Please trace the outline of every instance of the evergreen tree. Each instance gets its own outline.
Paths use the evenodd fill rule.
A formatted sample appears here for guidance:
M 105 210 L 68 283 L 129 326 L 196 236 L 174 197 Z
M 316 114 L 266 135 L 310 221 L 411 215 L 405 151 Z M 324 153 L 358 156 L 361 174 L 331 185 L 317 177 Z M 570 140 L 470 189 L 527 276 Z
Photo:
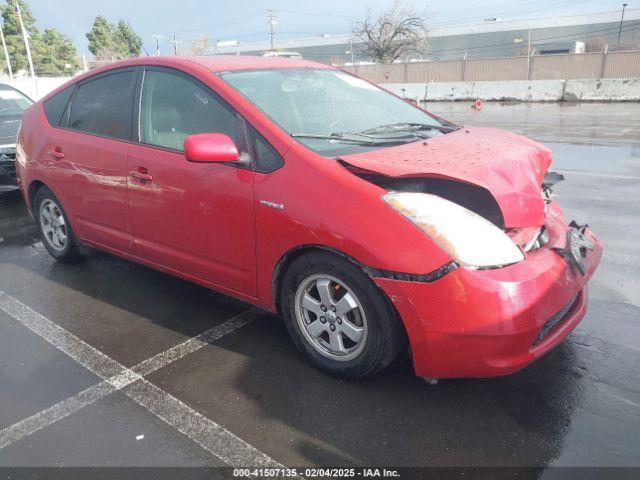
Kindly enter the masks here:
M 138 56 L 141 50 L 142 44 L 141 38 L 136 34 L 131 25 L 123 20 L 120 20 L 117 26 L 111 23 L 105 18 L 99 15 L 95 19 L 91 31 L 86 34 L 89 44 L 89 49 L 98 60 L 116 60 Z
M 37 41 L 34 46 L 33 56 L 34 66 L 37 75 L 47 75 L 51 76 L 64 74 L 69 75 L 73 74 L 80 69 L 76 48 L 70 40 L 58 31 L 54 29 L 45 29 L 43 34 L 39 36 Z
M 22 0 L 7 0 L 6 4 L 1 7 L 3 23 L 3 28 L 8 51 L 10 58 L 13 71 L 28 70 L 28 60 L 21 30 L 19 19 L 15 12 L 16 8 L 16 4 L 19 4 L 24 25 L 29 36 L 30 44 L 33 50 L 33 42 L 37 40 L 39 33 L 35 25 L 35 20 L 27 4 Z M 6 68 L 4 64 L 2 68 Z
M 131 25 L 123 20 L 120 20 L 118 24 L 115 36 L 116 43 L 120 45 L 123 52 L 127 57 L 136 57 L 140 55 L 142 44 L 142 39 L 136 34 Z
M 91 31 L 86 34 L 86 36 L 89 42 L 88 47 L 90 52 L 98 59 L 104 59 L 101 57 L 108 57 L 105 59 L 108 59 L 116 54 L 113 38 L 114 31 L 112 24 L 105 18 L 99 15 L 95 19 Z
M 16 13 L 16 5 L 19 5 L 23 22 L 28 35 L 35 72 L 39 75 L 71 75 L 78 71 L 79 65 L 76 49 L 71 40 L 55 29 L 47 29 L 41 34 L 35 25 L 36 21 L 27 4 L 22 0 L 7 0 L 6 4 L 0 8 L 2 16 L 4 34 L 13 72 L 28 71 L 28 60 L 19 19 Z M 2 69 L 6 71 L 6 62 L 0 62 Z

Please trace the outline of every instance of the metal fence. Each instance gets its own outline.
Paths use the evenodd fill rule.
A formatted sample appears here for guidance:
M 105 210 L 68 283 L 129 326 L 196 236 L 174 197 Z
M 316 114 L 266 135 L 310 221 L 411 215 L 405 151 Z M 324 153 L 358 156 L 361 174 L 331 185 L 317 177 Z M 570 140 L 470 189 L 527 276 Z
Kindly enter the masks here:
M 558 79 L 639 78 L 640 76 L 640 51 L 624 51 L 622 52 L 545 55 L 488 59 L 465 59 L 450 61 L 420 62 L 350 66 L 345 68 L 375 83 L 414 83 L 460 81 L 525 80 Z

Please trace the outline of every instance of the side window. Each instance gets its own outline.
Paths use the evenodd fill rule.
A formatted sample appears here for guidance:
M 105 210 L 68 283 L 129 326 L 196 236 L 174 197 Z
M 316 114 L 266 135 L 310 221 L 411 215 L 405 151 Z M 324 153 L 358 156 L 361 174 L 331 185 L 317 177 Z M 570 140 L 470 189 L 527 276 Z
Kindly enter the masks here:
M 282 158 L 272 146 L 251 126 L 247 125 L 256 168 L 256 171 L 263 173 L 270 173 L 283 166 L 284 163 Z
M 47 120 L 51 126 L 59 126 L 66 107 L 75 87 L 75 84 L 66 88 L 62 91 L 52 97 L 44 103 L 44 109 Z
M 123 139 L 127 140 L 131 138 L 132 112 L 136 74 L 132 69 L 101 76 L 80 85 L 72 101 L 69 117 L 69 127 L 82 132 L 92 133 L 117 139 Z
M 146 70 L 142 91 L 140 118 L 140 139 L 142 143 L 183 151 L 183 140 L 190 135 L 200 133 L 224 133 L 236 141 L 236 113 L 227 106 L 210 90 L 196 81 L 179 74 L 164 71 Z

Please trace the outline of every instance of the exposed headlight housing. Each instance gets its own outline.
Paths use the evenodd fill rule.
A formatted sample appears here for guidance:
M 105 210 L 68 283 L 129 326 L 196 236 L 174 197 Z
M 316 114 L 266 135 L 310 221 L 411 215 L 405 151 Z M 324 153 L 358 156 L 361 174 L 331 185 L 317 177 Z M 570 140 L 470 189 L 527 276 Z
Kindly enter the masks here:
M 382 197 L 384 201 L 410 221 L 435 241 L 437 245 L 459 264 L 471 268 L 493 268 L 508 265 L 524 260 L 524 255 L 520 248 L 500 229 L 484 218 L 457 204 L 432 194 L 405 192 L 389 192 Z

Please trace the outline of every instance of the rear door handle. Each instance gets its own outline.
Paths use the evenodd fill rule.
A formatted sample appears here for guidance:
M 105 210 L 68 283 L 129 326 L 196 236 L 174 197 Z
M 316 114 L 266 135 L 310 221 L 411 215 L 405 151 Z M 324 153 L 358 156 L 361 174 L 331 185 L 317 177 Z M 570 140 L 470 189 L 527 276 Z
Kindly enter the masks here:
M 137 180 L 143 183 L 150 182 L 153 180 L 153 176 L 149 173 L 145 167 L 136 167 L 135 169 L 129 172 L 129 177 Z
M 56 159 L 61 159 L 65 157 L 65 155 L 62 151 L 61 147 L 57 146 L 53 149 L 48 151 L 48 155 L 55 158 Z

